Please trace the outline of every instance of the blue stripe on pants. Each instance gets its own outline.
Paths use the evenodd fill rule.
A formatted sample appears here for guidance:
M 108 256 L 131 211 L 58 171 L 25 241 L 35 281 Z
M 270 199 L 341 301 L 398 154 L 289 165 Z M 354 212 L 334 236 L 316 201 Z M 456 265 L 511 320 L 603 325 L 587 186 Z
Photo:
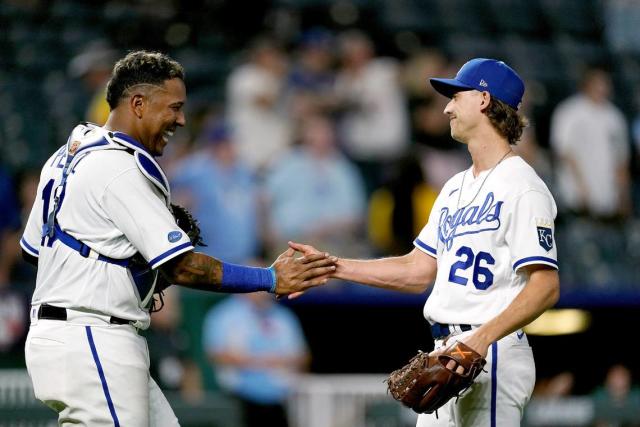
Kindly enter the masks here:
M 106 380 L 97 352 L 94 342 L 90 326 L 85 326 L 86 330 L 87 336 L 91 350 L 98 372 L 102 385 L 102 386 L 112 418 L 114 422 L 114 427 L 120 427 L 119 421 L 111 398 Z
M 491 427 L 496 427 L 496 414 L 497 392 L 497 374 L 498 354 L 498 350 L 497 341 L 491 344 L 492 356 L 491 379 Z

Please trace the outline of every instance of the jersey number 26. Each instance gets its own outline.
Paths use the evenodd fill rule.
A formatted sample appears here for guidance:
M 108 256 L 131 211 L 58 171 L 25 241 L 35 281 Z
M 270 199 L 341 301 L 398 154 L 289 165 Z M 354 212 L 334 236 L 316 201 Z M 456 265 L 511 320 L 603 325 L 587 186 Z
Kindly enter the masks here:
M 493 284 L 494 274 L 488 269 L 487 265 L 495 265 L 495 260 L 490 253 L 479 251 L 476 255 L 471 248 L 466 246 L 462 246 L 456 251 L 456 256 L 462 259 L 452 264 L 449 274 L 449 281 L 466 287 L 468 282 L 468 278 L 458 275 L 458 270 L 464 271 L 472 267 L 472 280 L 475 287 L 480 290 L 485 290 Z M 483 261 L 485 265 L 480 265 Z

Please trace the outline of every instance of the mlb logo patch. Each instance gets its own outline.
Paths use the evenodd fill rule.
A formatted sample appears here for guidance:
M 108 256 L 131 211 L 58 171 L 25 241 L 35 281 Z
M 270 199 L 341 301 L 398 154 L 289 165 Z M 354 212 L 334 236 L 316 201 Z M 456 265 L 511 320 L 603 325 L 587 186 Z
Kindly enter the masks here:
M 174 243 L 180 240 L 182 236 L 182 233 L 179 231 L 173 231 L 169 233 L 167 237 L 169 242 Z
M 548 227 L 537 226 L 537 230 L 539 245 L 547 251 L 550 251 L 553 247 L 553 241 L 552 228 Z

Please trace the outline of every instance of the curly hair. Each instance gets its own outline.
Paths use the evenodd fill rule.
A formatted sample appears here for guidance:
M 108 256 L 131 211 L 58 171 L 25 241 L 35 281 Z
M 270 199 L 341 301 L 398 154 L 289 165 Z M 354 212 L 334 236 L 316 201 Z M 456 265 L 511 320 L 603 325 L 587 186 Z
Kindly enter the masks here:
M 116 63 L 113 69 L 111 77 L 107 85 L 107 91 L 106 98 L 111 110 L 116 108 L 121 98 L 126 95 L 131 88 L 138 85 L 149 85 L 160 86 L 167 80 L 178 78 L 184 80 L 184 69 L 179 63 L 163 53 L 139 50 L 130 52 Z
M 492 97 L 488 107 L 483 111 L 488 117 L 493 127 L 504 137 L 508 140 L 509 144 L 514 145 L 519 141 L 522 135 L 524 128 L 529 125 L 528 119 L 513 108 L 501 101 Z

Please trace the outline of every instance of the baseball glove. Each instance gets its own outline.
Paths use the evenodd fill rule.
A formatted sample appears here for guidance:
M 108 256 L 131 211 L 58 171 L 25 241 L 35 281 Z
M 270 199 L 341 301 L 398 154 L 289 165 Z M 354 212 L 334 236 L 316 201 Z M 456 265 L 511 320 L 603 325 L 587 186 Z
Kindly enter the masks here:
M 442 406 L 453 397 L 457 397 L 464 391 L 471 386 L 486 364 L 486 360 L 474 350 L 462 342 L 455 342 L 435 357 L 421 351 L 409 361 L 407 365 L 391 373 L 387 381 L 389 391 L 394 398 L 418 413 L 432 413 Z M 446 367 L 451 360 L 456 361 L 456 366 L 452 370 Z M 461 374 L 455 371 L 461 366 L 465 371 Z
M 156 284 L 154 290 L 154 294 L 158 294 L 158 298 L 152 297 L 149 306 L 150 312 L 155 312 L 160 310 L 164 306 L 163 295 L 163 291 L 171 285 L 165 275 L 160 272 L 152 271 L 140 253 L 137 253 L 130 261 L 129 268 L 136 284 L 141 288 L 149 290 L 153 285 L 153 281 L 156 280 Z M 177 224 L 189 238 L 193 246 L 206 246 L 200 234 L 200 229 L 197 221 L 187 209 L 179 205 L 171 204 L 171 211 Z
M 185 233 L 189 238 L 193 246 L 206 246 L 203 241 L 198 223 L 198 222 L 189 211 L 185 207 L 171 203 L 171 211 L 177 224 Z M 155 293 L 160 293 L 161 307 L 155 310 L 156 303 L 154 301 L 154 306 L 151 311 L 158 311 L 165 304 L 162 300 L 162 291 L 171 285 L 164 274 L 159 274 L 155 289 Z
M 200 234 L 200 229 L 198 225 L 198 222 L 187 209 L 179 205 L 171 204 L 171 210 L 177 224 L 188 236 L 193 246 L 206 246 Z

